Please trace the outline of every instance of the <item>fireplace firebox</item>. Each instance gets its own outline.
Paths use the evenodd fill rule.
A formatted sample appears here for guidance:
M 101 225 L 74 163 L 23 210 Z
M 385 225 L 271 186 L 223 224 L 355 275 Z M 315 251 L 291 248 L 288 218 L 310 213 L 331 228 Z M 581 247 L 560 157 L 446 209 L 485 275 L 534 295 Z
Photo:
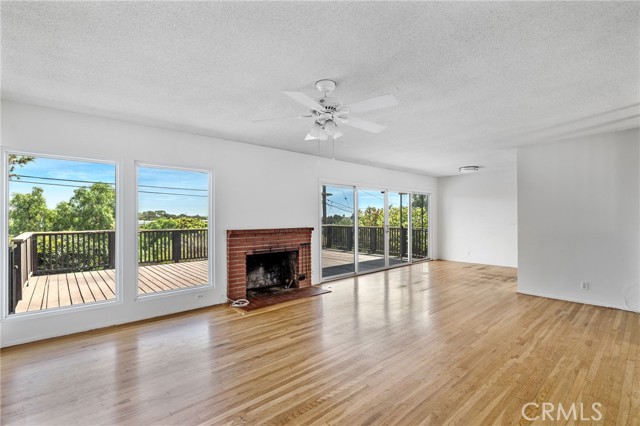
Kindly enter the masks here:
M 298 288 L 298 250 L 291 250 L 289 251 L 281 251 L 251 254 L 246 256 L 246 266 L 247 276 L 246 280 L 247 296 L 249 297 L 261 292 L 272 291 L 278 289 Z

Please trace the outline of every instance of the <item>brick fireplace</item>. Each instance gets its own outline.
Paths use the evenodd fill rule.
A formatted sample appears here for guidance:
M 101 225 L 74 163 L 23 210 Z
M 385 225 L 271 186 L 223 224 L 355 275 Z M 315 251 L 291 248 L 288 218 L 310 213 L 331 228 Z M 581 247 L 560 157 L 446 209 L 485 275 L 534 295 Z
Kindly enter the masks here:
M 251 276 L 255 275 L 255 259 L 266 259 L 278 257 L 279 252 L 287 259 L 287 268 L 292 270 L 291 278 L 280 284 L 294 288 L 311 287 L 311 235 L 314 228 L 281 228 L 277 229 L 231 230 L 227 230 L 227 262 L 228 298 L 234 300 L 247 298 L 247 266 L 249 257 L 250 271 Z M 262 281 L 268 281 L 266 285 L 274 284 L 267 279 Z

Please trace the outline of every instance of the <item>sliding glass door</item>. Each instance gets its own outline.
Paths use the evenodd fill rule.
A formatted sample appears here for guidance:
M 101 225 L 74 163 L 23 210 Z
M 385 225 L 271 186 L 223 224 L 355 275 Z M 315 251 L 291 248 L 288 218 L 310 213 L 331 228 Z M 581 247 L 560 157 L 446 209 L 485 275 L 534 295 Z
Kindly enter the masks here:
M 410 215 L 409 200 L 409 193 L 389 192 L 388 197 L 388 225 L 387 229 L 389 234 L 389 260 L 390 266 L 401 264 L 409 261 L 409 249 L 410 245 L 409 241 L 410 237 L 409 232 Z
M 358 271 L 360 273 L 383 268 L 387 266 L 385 259 L 387 251 L 387 240 L 384 233 L 386 216 L 385 211 L 385 192 L 378 189 L 357 189 L 358 205 Z
M 428 233 L 429 195 L 407 192 L 388 191 L 384 189 L 336 185 L 323 185 L 321 189 L 322 257 L 322 280 L 379 270 L 429 258 Z
M 423 260 L 429 258 L 429 237 L 428 233 L 429 211 L 429 196 L 426 194 L 412 194 L 411 211 L 411 219 L 412 229 L 411 233 L 412 241 L 412 245 L 411 256 L 413 260 Z
M 322 277 L 325 278 L 355 273 L 355 246 L 356 242 L 355 225 L 355 187 L 327 185 L 323 185 L 321 194 L 322 218 Z

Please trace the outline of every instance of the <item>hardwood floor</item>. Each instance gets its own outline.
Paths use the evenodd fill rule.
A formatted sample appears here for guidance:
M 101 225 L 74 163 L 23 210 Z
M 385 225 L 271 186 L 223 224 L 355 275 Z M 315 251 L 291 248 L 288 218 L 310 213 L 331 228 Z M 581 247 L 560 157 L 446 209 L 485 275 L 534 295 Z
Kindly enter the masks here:
M 460 263 L 435 261 L 328 283 L 331 293 L 244 314 L 223 305 L 165 318 L 4 349 L 1 356 L 2 425 L 160 425 L 164 424 L 259 425 L 640 425 L 640 315 L 629 312 L 517 294 L 515 269 Z M 589 420 L 529 421 L 521 414 L 524 403 L 563 405 L 567 411 L 573 402 Z M 530 418 L 541 416 L 541 410 L 530 404 L 524 415 Z M 598 402 L 603 418 L 592 422 L 593 404 Z

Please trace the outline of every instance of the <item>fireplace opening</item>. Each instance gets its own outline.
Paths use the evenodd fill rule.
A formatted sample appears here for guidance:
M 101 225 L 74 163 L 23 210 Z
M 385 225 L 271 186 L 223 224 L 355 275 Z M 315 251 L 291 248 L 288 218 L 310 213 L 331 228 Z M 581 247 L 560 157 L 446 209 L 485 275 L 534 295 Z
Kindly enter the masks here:
M 298 250 L 291 250 L 287 251 L 271 252 L 265 253 L 247 254 L 246 259 L 246 281 L 247 297 L 251 298 L 256 296 L 278 294 L 289 291 L 299 287 L 298 274 Z

